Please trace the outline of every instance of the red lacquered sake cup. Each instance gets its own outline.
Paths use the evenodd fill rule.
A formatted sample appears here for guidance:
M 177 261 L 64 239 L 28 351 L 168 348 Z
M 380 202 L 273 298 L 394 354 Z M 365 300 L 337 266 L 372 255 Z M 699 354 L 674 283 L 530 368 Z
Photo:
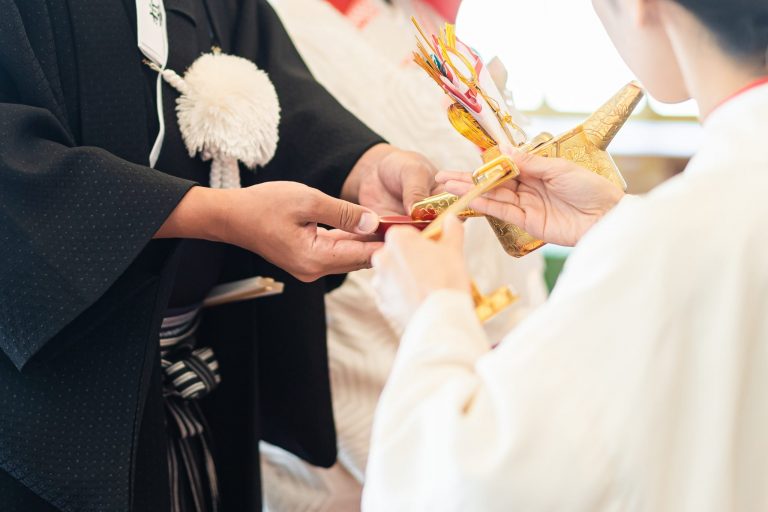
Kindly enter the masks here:
M 381 216 L 378 228 L 375 233 L 380 236 L 383 237 L 389 229 L 395 226 L 410 226 L 422 231 L 433 221 L 423 220 L 413 220 L 410 216 L 402 215 L 393 215 L 389 216 Z

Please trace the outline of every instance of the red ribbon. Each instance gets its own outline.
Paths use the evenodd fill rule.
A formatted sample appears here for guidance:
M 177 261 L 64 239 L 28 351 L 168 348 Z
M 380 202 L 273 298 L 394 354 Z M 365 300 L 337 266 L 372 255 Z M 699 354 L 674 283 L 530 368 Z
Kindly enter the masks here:
M 768 84 L 768 76 L 765 76 L 754 81 L 748 84 L 730 95 L 720 102 L 712 111 L 713 112 L 732 100 L 741 95 L 751 90 L 764 85 Z
M 426 4 L 430 6 L 443 18 L 448 22 L 455 25 L 457 16 L 462 0 L 421 0 Z
M 430 6 L 440 16 L 450 23 L 455 24 L 460 5 L 462 0 L 420 0 L 425 4 Z M 340 12 L 346 15 L 359 0 L 326 0 Z

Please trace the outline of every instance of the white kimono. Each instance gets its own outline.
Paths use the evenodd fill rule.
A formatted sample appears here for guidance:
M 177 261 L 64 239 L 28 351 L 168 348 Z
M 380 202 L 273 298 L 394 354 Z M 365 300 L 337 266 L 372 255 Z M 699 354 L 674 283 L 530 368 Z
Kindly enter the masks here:
M 363 511 L 662 511 L 679 512 L 768 511 L 768 147 L 768 85 L 750 90 L 717 109 L 704 124 L 705 144 L 684 173 L 644 197 L 627 197 L 580 241 L 549 301 L 516 327 L 496 350 L 490 350 L 467 295 L 443 290 L 432 294 L 410 320 L 375 418 L 363 505 Z
M 370 17 L 361 31 L 324 0 L 273 0 L 274 6 L 314 75 L 345 107 L 396 146 L 425 153 L 439 168 L 470 171 L 482 164 L 479 151 L 452 128 L 446 117 L 446 97 L 410 58 L 414 45 L 413 28 L 407 16 L 380 0 L 368 0 Z M 330 374 L 340 461 L 330 469 L 313 467 L 292 454 L 262 442 L 262 477 L 266 509 L 270 512 L 359 512 L 374 410 L 395 356 L 401 332 L 396 332 L 378 310 L 371 282 L 372 271 L 365 270 L 349 274 L 344 284 L 326 297 Z M 544 261 L 541 253 L 515 262 L 504 252 L 485 219 L 472 219 L 467 222 L 466 243 L 469 265 L 481 288 L 489 292 L 503 285 L 510 285 L 522 299 L 486 326 L 487 337 L 496 344 L 526 314 L 543 303 L 548 293 L 543 279 Z

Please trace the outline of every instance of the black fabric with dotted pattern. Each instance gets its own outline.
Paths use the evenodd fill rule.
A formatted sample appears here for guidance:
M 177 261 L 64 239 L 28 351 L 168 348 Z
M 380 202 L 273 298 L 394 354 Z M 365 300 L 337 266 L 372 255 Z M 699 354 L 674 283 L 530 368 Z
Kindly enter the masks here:
M 158 325 L 172 287 L 174 243 L 149 240 L 192 183 L 145 167 L 155 130 L 153 100 L 135 43 L 133 0 L 0 0 L 0 512 L 166 510 L 162 478 L 164 449 L 156 351 Z M 336 451 L 327 367 L 322 282 L 304 285 L 252 255 L 228 248 L 225 280 L 266 272 L 287 282 L 289 293 L 267 306 L 252 303 L 220 308 L 204 317 L 202 329 L 219 352 L 225 385 L 205 405 L 215 416 L 212 426 L 225 462 L 222 466 L 225 510 L 259 510 L 258 441 L 261 435 L 319 465 L 332 465 Z M 281 143 L 272 164 L 245 178 L 245 184 L 281 179 L 301 181 L 336 196 L 354 163 L 366 149 L 382 141 L 334 101 L 311 77 L 273 11 L 263 0 L 219 0 L 207 2 L 224 51 L 248 57 L 270 73 L 282 104 Z
M 149 148 L 147 110 L 140 60 L 136 59 L 133 31 L 121 4 L 74 1 L 68 4 L 101 21 L 103 39 L 86 32 L 70 32 L 66 2 L 0 0 L 0 508 L 3 512 L 66 511 L 124 511 L 133 500 L 131 485 L 139 427 L 157 342 L 153 336 L 159 320 L 158 302 L 164 265 L 175 244 L 149 240 L 193 183 L 144 167 Z M 93 60 L 75 58 L 73 47 L 91 52 Z

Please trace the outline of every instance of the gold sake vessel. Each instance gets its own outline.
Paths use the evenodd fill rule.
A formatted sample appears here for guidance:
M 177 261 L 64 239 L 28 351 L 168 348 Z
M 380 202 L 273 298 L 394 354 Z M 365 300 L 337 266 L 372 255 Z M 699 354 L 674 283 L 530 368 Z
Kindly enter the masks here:
M 624 87 L 585 121 L 571 130 L 557 137 L 544 133 L 517 148 L 522 151 L 541 156 L 567 159 L 602 176 L 618 187 L 626 190 L 626 183 L 615 163 L 607 151 L 608 146 L 628 119 L 645 94 L 642 88 L 637 82 L 631 82 Z M 519 227 L 493 217 L 487 217 L 496 235 L 507 253 L 515 257 L 521 257 L 543 246 L 545 242 L 537 239 Z M 414 205 L 410 215 L 415 219 L 433 218 L 442 213 L 457 200 L 457 196 L 445 193 L 424 200 Z M 484 161 L 492 160 L 500 154 L 497 146 L 485 147 Z M 488 177 L 482 168 L 473 174 L 473 179 L 476 184 L 480 184 Z M 479 139 L 477 132 L 472 139 L 466 130 L 459 130 L 468 138 L 477 144 Z M 464 217 L 477 216 L 473 210 L 466 209 L 459 215 Z

